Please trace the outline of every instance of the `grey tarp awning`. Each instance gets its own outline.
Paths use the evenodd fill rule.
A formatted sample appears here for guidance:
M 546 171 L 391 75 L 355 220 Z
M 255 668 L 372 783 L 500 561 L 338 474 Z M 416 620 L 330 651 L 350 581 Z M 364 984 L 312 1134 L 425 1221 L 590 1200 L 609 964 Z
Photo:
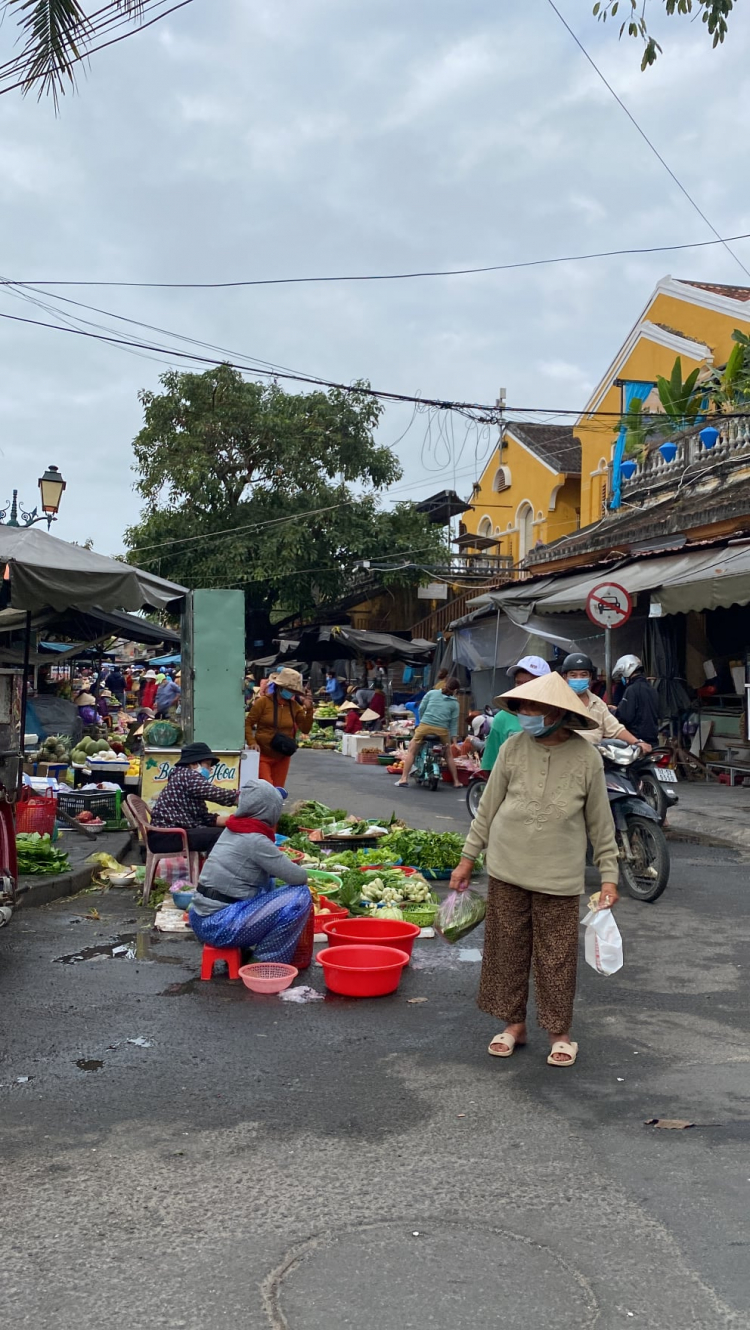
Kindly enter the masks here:
M 616 581 L 635 597 L 641 592 L 656 592 L 664 614 L 683 613 L 750 603 L 750 542 L 720 550 L 693 550 L 649 559 L 635 560 L 617 567 L 558 583 L 557 589 L 543 597 L 534 608 L 543 615 L 584 609 L 589 592 L 602 581 Z
M 58 539 L 36 528 L 16 528 L 0 525 L 0 565 L 5 565 L 11 588 L 11 605 L 14 609 L 37 611 L 49 606 L 61 611 L 73 606 L 83 609 L 100 607 L 104 610 L 138 610 L 146 606 L 160 610 L 186 595 L 186 589 L 130 565 Z
M 39 650 L 30 649 L 29 662 L 36 665 L 50 662 L 50 653 L 57 652 L 58 660 L 74 659 L 89 646 L 113 637 L 150 646 L 179 643 L 180 635 L 138 616 L 112 611 L 104 613 L 101 609 L 84 611 L 73 609 L 62 611 L 48 609 L 32 615 L 30 629 L 33 638 L 41 634 L 54 634 L 66 638 L 66 642 L 39 643 Z M 27 613 L 20 610 L 8 609 L 0 612 L 0 662 L 23 663 Z

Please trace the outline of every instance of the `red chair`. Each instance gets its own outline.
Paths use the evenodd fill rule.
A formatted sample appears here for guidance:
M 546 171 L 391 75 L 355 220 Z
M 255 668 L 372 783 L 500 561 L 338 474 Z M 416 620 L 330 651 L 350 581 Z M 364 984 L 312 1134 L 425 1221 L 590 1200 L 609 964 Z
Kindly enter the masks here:
M 146 872 L 143 890 L 143 904 L 147 905 L 159 861 L 174 856 L 176 850 L 154 851 L 150 848 L 148 838 L 151 827 L 151 815 L 148 806 L 142 798 L 132 794 L 127 796 L 125 803 L 136 822 L 140 838 L 146 850 Z M 182 847 L 181 852 L 184 856 L 188 867 L 188 877 L 192 887 L 197 889 L 200 870 L 200 857 L 198 852 L 190 849 L 186 828 L 157 827 L 153 829 L 160 834 L 171 834 L 180 838 Z

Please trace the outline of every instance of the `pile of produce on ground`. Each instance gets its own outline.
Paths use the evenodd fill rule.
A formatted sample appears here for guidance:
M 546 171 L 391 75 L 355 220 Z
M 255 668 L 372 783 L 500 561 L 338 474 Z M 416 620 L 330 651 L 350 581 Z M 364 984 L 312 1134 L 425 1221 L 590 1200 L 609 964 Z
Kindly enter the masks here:
M 419 869 L 441 872 L 454 869 L 461 859 L 465 837 L 461 834 L 450 832 L 435 832 L 416 830 L 408 828 L 391 832 L 381 843 L 382 848 L 393 852 L 405 864 Z
M 307 800 L 295 803 L 288 813 L 282 813 L 277 828 L 280 835 L 294 836 L 301 828 L 314 829 L 320 829 L 324 823 L 344 819 L 348 816 L 347 809 L 332 809 L 316 800 Z
M 438 902 L 424 879 L 418 874 L 407 874 L 397 868 L 366 872 L 359 868 L 349 870 L 342 874 L 342 886 L 340 891 L 327 893 L 340 904 L 346 907 L 353 916 L 382 918 L 429 924 L 437 912 Z
M 319 726 L 315 721 L 309 735 L 298 735 L 297 742 L 299 747 L 321 750 L 336 750 L 340 746 L 338 736 L 334 737 L 334 732 L 330 726 Z
M 26 755 L 28 761 L 35 763 L 44 762 L 53 764 L 62 762 L 69 763 L 71 756 L 71 750 L 72 742 L 70 736 L 64 735 L 49 736 L 38 749 Z
M 59 874 L 70 871 L 70 863 L 66 853 L 55 848 L 49 834 L 31 833 L 17 833 L 16 838 L 18 869 L 19 875 Z

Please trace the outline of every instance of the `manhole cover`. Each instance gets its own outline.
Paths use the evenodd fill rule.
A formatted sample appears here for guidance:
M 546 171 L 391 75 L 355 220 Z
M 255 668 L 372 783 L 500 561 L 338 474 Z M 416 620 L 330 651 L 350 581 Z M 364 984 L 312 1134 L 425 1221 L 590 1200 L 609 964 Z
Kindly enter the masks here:
M 587 1330 L 596 1323 L 596 1302 L 584 1277 L 550 1249 L 511 1233 L 444 1223 L 416 1223 L 410 1228 L 407 1224 L 377 1225 L 339 1233 L 301 1246 L 296 1259 L 287 1262 L 266 1284 L 266 1304 L 275 1330 L 342 1330 L 346 1327 L 379 1330 L 476 1330 L 477 1326 L 505 1327 L 509 1330 L 536 1330 L 548 1324 L 558 1330 Z

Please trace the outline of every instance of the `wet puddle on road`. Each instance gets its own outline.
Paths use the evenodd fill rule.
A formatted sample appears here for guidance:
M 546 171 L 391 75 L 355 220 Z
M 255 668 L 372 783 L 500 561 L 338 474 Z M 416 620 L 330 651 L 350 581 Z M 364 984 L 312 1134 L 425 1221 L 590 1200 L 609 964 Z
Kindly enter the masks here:
M 132 961 L 143 963 L 155 963 L 177 965 L 186 963 L 178 957 L 167 955 L 158 950 L 162 939 L 151 936 L 150 932 L 143 931 L 135 933 L 121 934 L 105 942 L 80 949 L 72 953 L 56 958 L 54 963 L 69 965 L 90 961 L 97 961 L 105 958 Z

